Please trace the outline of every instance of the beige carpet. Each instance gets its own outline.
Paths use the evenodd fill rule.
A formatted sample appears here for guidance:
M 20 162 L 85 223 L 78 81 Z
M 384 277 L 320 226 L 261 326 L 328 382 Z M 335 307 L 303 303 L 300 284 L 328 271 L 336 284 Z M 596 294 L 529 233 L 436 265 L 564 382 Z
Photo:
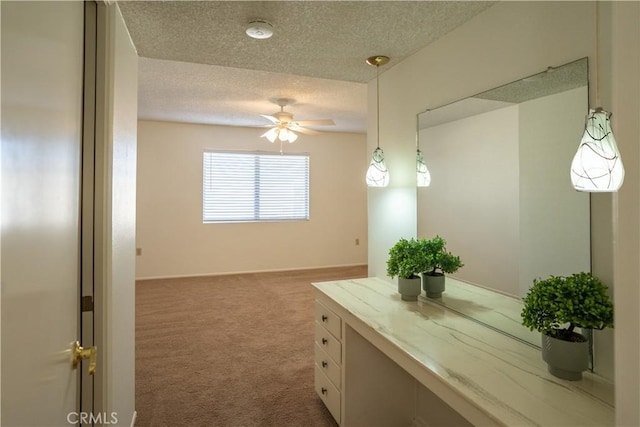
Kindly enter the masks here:
M 182 426 L 336 426 L 335 422 L 315 393 L 313 386 L 313 291 L 310 282 L 367 276 L 366 266 L 286 272 L 139 281 L 136 285 L 136 393 L 137 427 Z

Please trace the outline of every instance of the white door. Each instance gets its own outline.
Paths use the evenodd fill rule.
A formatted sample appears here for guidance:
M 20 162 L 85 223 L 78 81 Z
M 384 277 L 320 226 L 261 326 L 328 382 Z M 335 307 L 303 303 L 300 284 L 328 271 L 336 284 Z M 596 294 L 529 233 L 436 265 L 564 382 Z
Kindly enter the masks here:
M 0 258 L 1 288 L 1 426 L 63 426 L 76 419 L 74 412 L 78 410 L 78 370 L 72 370 L 70 347 L 79 335 L 80 229 L 81 145 L 82 141 L 84 2 L 17 2 L 1 1 L 1 8 L 1 174 L 1 221 L 2 225 Z

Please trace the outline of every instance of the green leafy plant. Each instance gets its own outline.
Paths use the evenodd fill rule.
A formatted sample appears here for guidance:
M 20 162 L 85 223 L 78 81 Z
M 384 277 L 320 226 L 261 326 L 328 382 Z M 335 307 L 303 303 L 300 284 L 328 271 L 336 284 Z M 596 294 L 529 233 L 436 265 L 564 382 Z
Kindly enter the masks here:
M 532 286 L 527 294 L 523 299 L 524 307 L 521 314 L 523 325 L 552 337 L 566 341 L 585 341 L 584 337 L 573 330 L 577 327 L 581 328 L 602 329 L 613 326 L 613 305 L 607 293 L 607 288 L 600 280 L 589 273 L 581 272 L 568 277 L 558 276 L 552 276 L 543 280 L 535 279 Z
M 387 261 L 387 275 L 392 278 L 398 276 L 407 279 L 412 278 L 422 271 L 420 269 L 423 264 L 422 256 L 419 243 L 416 239 L 412 238 L 409 240 L 402 238 L 389 250 L 389 257 Z
M 423 264 L 421 266 L 420 271 L 432 276 L 444 274 L 445 273 L 450 274 L 455 272 L 464 266 L 459 256 L 456 256 L 446 250 L 446 242 L 441 236 L 437 236 L 431 239 L 420 239 L 419 242 L 420 249 L 423 254 L 422 259 Z

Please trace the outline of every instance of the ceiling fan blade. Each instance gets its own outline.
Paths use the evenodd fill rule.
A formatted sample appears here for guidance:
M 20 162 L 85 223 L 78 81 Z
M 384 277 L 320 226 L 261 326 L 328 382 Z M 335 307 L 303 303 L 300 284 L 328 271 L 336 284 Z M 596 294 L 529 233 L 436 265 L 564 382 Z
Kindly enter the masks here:
M 268 115 L 260 115 L 263 117 L 269 120 L 275 124 L 279 124 L 279 120 L 275 117 Z
M 293 125 L 289 126 L 289 130 L 290 129 L 297 132 L 308 135 L 318 135 L 322 133 L 318 131 L 301 127 L 299 126 L 294 126 Z
M 334 121 L 331 119 L 323 119 L 319 120 L 309 120 L 295 121 L 296 124 L 302 126 L 320 126 L 331 125 L 335 125 Z

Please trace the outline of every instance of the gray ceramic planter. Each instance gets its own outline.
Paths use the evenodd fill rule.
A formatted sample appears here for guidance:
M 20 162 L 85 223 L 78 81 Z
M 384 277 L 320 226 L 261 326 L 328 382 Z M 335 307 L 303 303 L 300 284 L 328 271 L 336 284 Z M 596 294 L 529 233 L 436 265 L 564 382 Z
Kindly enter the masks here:
M 422 291 L 421 286 L 421 281 L 420 277 L 416 276 L 413 278 L 409 279 L 398 277 L 398 291 L 401 295 L 401 299 L 405 301 L 417 301 L 418 297 Z
M 543 360 L 547 363 L 549 373 L 557 377 L 568 380 L 575 381 L 582 379 L 582 372 L 588 369 L 589 365 L 589 346 L 587 341 L 583 342 L 571 342 L 561 340 L 542 334 L 542 352 Z
M 441 273 L 434 275 L 430 275 L 423 272 L 423 287 L 426 293 L 426 296 L 430 298 L 440 298 L 445 289 L 445 275 Z

